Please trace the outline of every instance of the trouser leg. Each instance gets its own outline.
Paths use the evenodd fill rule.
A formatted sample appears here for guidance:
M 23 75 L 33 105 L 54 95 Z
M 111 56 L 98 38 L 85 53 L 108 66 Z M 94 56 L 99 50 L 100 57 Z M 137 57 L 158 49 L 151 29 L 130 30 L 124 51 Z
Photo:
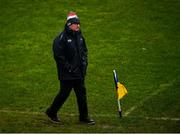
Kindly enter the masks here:
M 79 119 L 82 120 L 87 118 L 88 116 L 87 100 L 86 94 L 86 90 L 84 82 L 84 80 L 76 80 L 74 84 L 74 89 L 77 99 L 78 106 L 79 112 L 80 116 L 79 114 Z
M 62 106 L 68 97 L 71 91 L 72 87 L 72 83 L 71 81 L 67 81 L 63 80 L 64 81 L 60 81 L 60 90 L 59 92 L 54 99 L 54 100 L 50 107 L 50 112 L 51 110 L 52 114 L 56 115 L 58 111 Z

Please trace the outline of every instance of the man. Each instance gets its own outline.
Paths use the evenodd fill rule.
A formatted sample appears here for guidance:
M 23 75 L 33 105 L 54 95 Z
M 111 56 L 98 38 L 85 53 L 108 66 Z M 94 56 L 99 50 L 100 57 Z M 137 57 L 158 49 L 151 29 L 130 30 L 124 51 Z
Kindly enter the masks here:
M 70 12 L 67 17 L 67 22 L 66 22 L 64 31 L 58 36 L 55 39 L 53 45 L 54 58 L 56 62 L 57 65 L 58 77 L 60 81 L 60 92 L 58 93 L 50 107 L 46 110 L 46 113 L 50 120 L 55 123 L 59 123 L 60 121 L 58 117 L 57 118 L 57 113 L 68 97 L 72 89 L 73 88 L 75 92 L 77 100 L 79 112 L 79 121 L 83 123 L 90 124 L 90 125 L 95 124 L 94 120 L 90 119 L 88 116 L 88 112 L 86 94 L 86 90 L 84 82 L 87 66 L 88 65 L 87 58 L 87 51 L 86 44 L 84 38 L 81 33 L 80 26 L 80 22 L 78 17 L 75 12 Z

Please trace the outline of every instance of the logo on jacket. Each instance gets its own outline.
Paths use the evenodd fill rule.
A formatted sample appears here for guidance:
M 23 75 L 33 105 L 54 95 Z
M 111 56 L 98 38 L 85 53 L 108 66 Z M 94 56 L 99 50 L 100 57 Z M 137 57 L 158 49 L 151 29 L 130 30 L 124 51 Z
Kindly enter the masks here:
M 73 41 L 70 39 L 67 40 L 69 44 L 71 42 Z

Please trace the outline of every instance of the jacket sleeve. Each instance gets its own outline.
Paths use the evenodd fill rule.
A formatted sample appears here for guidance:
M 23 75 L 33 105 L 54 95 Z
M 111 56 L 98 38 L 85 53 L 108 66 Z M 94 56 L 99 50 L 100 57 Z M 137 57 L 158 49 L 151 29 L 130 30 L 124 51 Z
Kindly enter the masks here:
M 83 37 L 84 50 L 84 56 L 86 64 L 88 65 L 88 51 L 85 40 Z
M 54 39 L 53 46 L 54 59 L 56 60 L 58 66 L 60 66 L 60 68 L 70 71 L 71 70 L 71 66 L 67 61 L 65 53 L 65 42 L 63 38 L 63 34 L 60 34 L 60 36 L 58 36 Z
M 88 51 L 84 37 L 83 38 L 83 56 L 82 58 L 83 62 L 82 60 L 83 67 L 82 65 L 83 72 L 84 77 L 86 74 L 88 63 Z

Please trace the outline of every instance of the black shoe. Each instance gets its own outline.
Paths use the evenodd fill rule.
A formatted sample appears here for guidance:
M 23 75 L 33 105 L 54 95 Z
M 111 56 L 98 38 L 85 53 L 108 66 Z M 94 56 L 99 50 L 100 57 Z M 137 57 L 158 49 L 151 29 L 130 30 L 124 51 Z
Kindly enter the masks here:
M 56 116 L 58 115 L 53 115 L 50 111 L 50 109 L 48 108 L 45 113 L 46 113 L 46 114 L 49 118 L 50 121 L 54 123 L 59 124 L 60 123 L 60 119 Z
M 88 119 L 80 119 L 80 122 L 86 124 L 91 125 L 95 125 L 95 121 L 92 119 L 86 118 Z

